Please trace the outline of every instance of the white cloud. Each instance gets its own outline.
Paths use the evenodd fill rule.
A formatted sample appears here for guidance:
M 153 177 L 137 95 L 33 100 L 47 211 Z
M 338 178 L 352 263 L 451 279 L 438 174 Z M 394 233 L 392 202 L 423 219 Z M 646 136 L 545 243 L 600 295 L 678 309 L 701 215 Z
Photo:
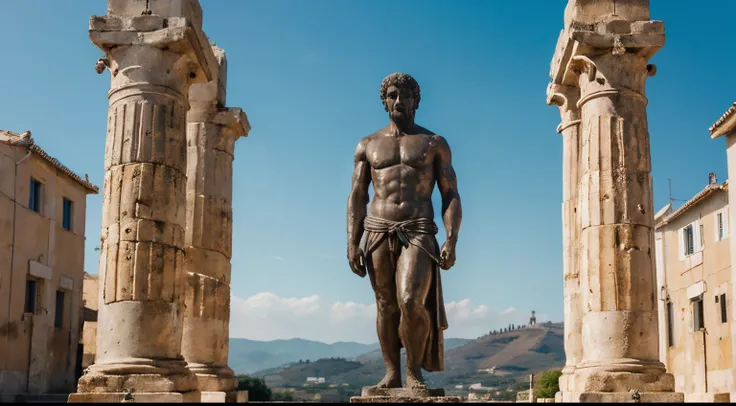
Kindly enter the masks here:
M 372 304 L 368 305 L 356 303 L 351 301 L 346 303 L 338 302 L 334 303 L 330 312 L 330 320 L 337 322 L 355 320 L 355 319 L 364 320 L 375 320 L 376 314 L 376 305 Z
M 504 310 L 499 314 L 503 315 L 507 315 L 512 313 L 516 311 L 517 310 L 513 307 L 510 307 Z
M 280 261 L 285 261 L 285 258 L 277 255 L 275 255 L 271 257 L 272 259 Z
M 472 307 L 470 299 L 467 298 L 457 302 L 450 302 L 445 304 L 448 319 L 469 320 L 480 320 L 488 317 L 490 310 L 487 306 L 483 305 Z
M 377 338 L 375 329 L 376 303 L 364 304 L 353 302 L 337 302 L 324 307 L 318 295 L 299 298 L 282 298 L 270 292 L 262 292 L 246 299 L 231 296 L 230 336 L 261 340 L 300 338 L 315 340 L 330 343 L 337 341 L 353 341 L 365 343 L 377 342 Z M 445 333 L 445 337 L 475 338 L 488 333 L 488 331 L 519 322 L 519 316 L 513 307 L 500 311 L 494 311 L 484 304 L 476 305 L 469 299 L 463 299 L 455 302 L 447 302 L 445 306 L 450 327 Z

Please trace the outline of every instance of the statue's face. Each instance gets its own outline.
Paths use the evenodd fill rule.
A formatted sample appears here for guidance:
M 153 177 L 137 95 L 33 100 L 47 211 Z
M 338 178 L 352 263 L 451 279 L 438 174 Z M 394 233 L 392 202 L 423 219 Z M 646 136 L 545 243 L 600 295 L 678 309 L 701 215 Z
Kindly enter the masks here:
M 387 111 L 392 119 L 402 121 L 400 120 L 414 119 L 415 101 L 413 92 L 409 87 L 390 85 L 387 90 L 384 104 Z

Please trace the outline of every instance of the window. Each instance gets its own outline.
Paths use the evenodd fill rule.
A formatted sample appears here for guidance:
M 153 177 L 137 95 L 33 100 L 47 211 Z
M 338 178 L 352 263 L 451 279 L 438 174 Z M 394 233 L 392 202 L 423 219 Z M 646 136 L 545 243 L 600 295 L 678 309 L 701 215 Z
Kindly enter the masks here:
M 696 332 L 701 330 L 705 328 L 704 323 L 704 316 L 703 301 L 702 296 L 692 300 L 693 306 L 693 328 Z
M 715 222 L 715 237 L 716 241 L 720 241 L 728 237 L 728 228 L 727 213 L 725 209 L 723 211 L 716 213 Z
M 36 281 L 32 279 L 28 279 L 26 282 L 26 290 L 24 312 L 27 313 L 35 313 L 36 307 Z
M 700 224 L 699 227 L 699 238 L 698 240 L 701 248 L 704 247 L 704 228 L 702 224 Z
M 667 315 L 666 313 L 667 320 L 667 332 L 668 346 L 674 346 L 673 333 L 673 318 L 674 320 L 673 311 L 673 307 L 672 302 L 667 302 Z
M 682 229 L 682 233 L 684 252 L 685 256 L 691 255 L 695 252 L 694 241 L 694 235 L 693 224 L 691 224 Z
M 722 323 L 726 323 L 727 321 L 727 308 L 726 299 L 726 295 L 725 293 L 720 295 L 720 302 L 721 318 Z M 716 298 L 716 302 L 719 302 L 719 298 L 717 295 Z
M 73 202 L 65 198 L 63 200 L 63 219 L 62 224 L 63 228 L 69 231 L 72 231 L 73 206 Z
M 31 178 L 30 183 L 29 209 L 30 209 L 40 214 L 42 205 L 42 194 L 43 184 L 35 179 Z
M 55 311 L 54 328 L 61 328 L 63 325 L 64 316 L 65 294 L 63 291 L 56 291 L 56 304 Z

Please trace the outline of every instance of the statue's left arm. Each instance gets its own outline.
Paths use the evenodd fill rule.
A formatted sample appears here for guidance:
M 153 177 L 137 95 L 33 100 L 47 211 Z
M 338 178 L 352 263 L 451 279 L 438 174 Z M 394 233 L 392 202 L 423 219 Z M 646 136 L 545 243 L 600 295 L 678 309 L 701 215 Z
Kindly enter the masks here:
M 442 247 L 441 260 L 441 267 L 446 270 L 451 268 L 455 262 L 455 249 L 462 220 L 462 211 L 460 198 L 458 190 L 456 174 L 452 165 L 452 154 L 448 143 L 443 137 L 435 135 L 436 145 L 436 151 L 434 165 L 435 174 L 442 199 L 442 215 L 444 226 L 446 230 L 446 241 Z

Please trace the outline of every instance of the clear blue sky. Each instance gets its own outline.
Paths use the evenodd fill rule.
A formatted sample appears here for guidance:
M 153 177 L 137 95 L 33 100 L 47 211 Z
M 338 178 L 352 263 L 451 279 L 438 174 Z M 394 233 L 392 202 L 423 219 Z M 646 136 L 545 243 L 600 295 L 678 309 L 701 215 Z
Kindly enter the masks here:
M 515 323 L 524 323 L 531 308 L 556 321 L 562 320 L 561 139 L 554 131 L 559 122 L 558 109 L 544 104 L 550 62 L 562 23 L 565 0 L 539 0 L 526 2 L 405 0 L 401 1 L 246 0 L 238 1 L 202 1 L 206 34 L 228 52 L 228 106 L 244 108 L 253 126 L 249 138 L 237 142 L 234 166 L 233 295 L 244 299 L 263 292 L 296 299 L 318 294 L 324 306 L 336 302 L 373 303 L 368 281 L 353 276 L 346 262 L 345 210 L 352 169 L 352 155 L 358 139 L 387 124 L 379 98 L 379 83 L 388 74 L 399 70 L 414 75 L 422 88 L 422 100 L 416 121 L 448 139 L 453 151 L 464 213 L 456 267 L 442 275 L 447 302 L 470 299 L 474 306 L 484 305 L 496 312 L 512 307 L 518 310 Z M 0 1 L 0 48 L 3 54 L 0 81 L 0 128 L 16 131 L 31 130 L 37 142 L 49 153 L 102 187 L 109 72 L 98 76 L 92 67 L 101 53 L 87 38 L 88 17 L 106 13 L 105 0 L 45 1 Z M 656 210 L 668 202 L 667 178 L 672 178 L 675 198 L 688 199 L 706 184 L 708 172 L 717 172 L 720 182 L 726 179 L 725 140 L 709 140 L 708 128 L 736 98 L 731 24 L 736 8 L 734 0 L 713 0 L 698 6 L 686 0 L 652 0 L 652 17 L 666 23 L 667 44 L 652 60 L 659 72 L 647 85 Z M 96 274 L 102 200 L 100 195 L 88 197 L 86 271 Z

